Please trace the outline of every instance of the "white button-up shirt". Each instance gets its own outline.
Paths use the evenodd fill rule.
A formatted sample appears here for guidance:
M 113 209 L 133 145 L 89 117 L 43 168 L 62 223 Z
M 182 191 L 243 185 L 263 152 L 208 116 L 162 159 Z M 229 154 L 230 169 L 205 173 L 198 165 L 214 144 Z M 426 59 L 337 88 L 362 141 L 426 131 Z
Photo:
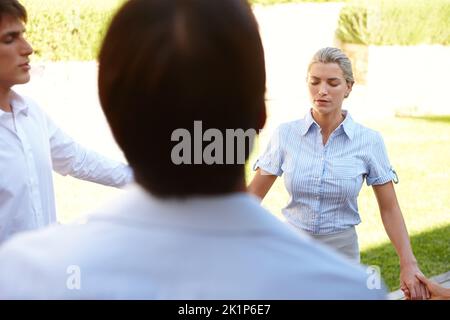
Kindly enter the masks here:
M 361 266 L 349 262 L 320 244 L 283 223 L 260 206 L 257 198 L 244 193 L 236 193 L 228 195 L 190 198 L 182 200 L 155 198 L 140 188 L 134 188 L 88 218 L 87 224 L 55 226 L 34 232 L 21 233 L 0 247 L 0 298 L 39 299 L 383 299 L 386 293 L 380 281 L 380 289 L 368 289 L 369 277 Z
M 346 115 L 345 119 L 334 131 L 324 146 L 320 127 L 314 120 L 309 111 L 303 119 L 282 124 L 276 130 L 265 151 L 256 162 L 255 167 L 277 176 L 284 175 L 286 188 L 290 196 L 290 201 L 283 210 L 283 214 L 290 223 L 309 233 L 316 234 L 329 234 L 341 232 L 361 222 L 357 202 L 357 198 L 365 179 L 368 186 L 384 184 L 390 181 L 396 181 L 397 177 L 390 163 L 383 139 L 379 133 L 354 122 L 350 114 L 344 111 Z
M 132 180 L 132 171 L 127 165 L 107 159 L 91 151 L 84 149 L 58 128 L 34 102 L 13 92 L 11 104 L 13 111 L 9 112 L 0 111 L 0 243 L 16 232 L 44 227 L 56 221 L 56 215 L 52 173 L 52 169 L 63 175 L 68 175 L 110 186 L 122 187 Z

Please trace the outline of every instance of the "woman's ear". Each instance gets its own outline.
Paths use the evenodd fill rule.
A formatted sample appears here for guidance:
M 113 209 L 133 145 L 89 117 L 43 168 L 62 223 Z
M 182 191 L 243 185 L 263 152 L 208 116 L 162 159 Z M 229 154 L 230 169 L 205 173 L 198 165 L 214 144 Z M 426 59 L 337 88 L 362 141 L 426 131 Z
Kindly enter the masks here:
M 344 94 L 344 98 L 348 98 L 349 94 L 351 93 L 354 82 L 347 82 L 347 90 L 345 96 Z

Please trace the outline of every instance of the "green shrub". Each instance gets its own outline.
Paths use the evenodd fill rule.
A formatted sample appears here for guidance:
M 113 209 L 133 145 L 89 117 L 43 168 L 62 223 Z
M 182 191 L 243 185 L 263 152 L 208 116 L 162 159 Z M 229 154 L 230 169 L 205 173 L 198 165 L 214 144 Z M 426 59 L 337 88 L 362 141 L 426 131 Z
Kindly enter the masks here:
M 371 45 L 404 45 L 435 44 L 450 45 L 450 0 L 417 0 L 413 1 L 405 0 L 374 0 L 370 1 L 355 1 L 345 6 L 341 12 L 337 34 L 338 39 L 344 42 L 351 43 Z
M 74 60 L 95 60 L 98 54 L 98 50 L 110 20 L 114 13 L 125 0 L 21 0 L 21 2 L 27 9 L 29 17 L 27 28 L 27 36 L 35 51 L 35 60 L 55 61 Z M 302 0 L 251 0 L 252 3 L 266 5 L 281 3 L 296 2 L 305 2 Z M 315 2 L 328 2 L 331 0 L 316 0 Z
M 338 28 L 336 34 L 337 38 L 343 42 L 349 43 L 360 44 L 368 44 L 370 41 L 370 36 L 368 31 L 367 22 L 367 7 L 361 4 L 351 4 L 343 7 L 340 14 Z
M 63 60 L 92 60 L 96 59 L 101 40 L 104 35 L 110 19 L 119 6 L 124 0 L 45 0 L 38 1 L 34 0 L 22 0 L 21 2 L 27 9 L 29 17 L 27 27 L 27 37 L 35 50 L 36 59 L 56 61 Z
M 450 0 L 369 0 L 351 2 L 342 9 L 337 34 L 338 39 L 344 42 L 370 45 L 397 45 L 436 44 L 450 45 Z M 96 59 L 101 41 L 111 18 L 116 10 L 126 0 L 20 0 L 26 7 L 29 14 L 28 31 L 27 36 L 35 50 L 35 59 L 56 61 L 65 60 L 92 60 Z M 308 2 L 303 0 L 251 0 L 252 4 L 267 5 L 292 2 Z M 312 2 L 335 2 L 332 0 L 317 0 Z
M 250 0 L 250 2 L 254 4 L 265 5 L 283 4 L 286 3 L 293 3 L 312 2 L 316 3 L 333 2 L 345 2 L 349 0 Z

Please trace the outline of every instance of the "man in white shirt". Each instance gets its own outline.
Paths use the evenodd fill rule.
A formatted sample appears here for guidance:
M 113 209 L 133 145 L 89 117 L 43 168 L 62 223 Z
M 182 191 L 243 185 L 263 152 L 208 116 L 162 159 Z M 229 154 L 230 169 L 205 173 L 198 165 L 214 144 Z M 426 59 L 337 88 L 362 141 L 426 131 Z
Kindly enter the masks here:
M 52 176 L 52 169 L 61 174 L 95 182 L 110 186 L 122 187 L 132 179 L 132 172 L 129 167 L 121 163 L 107 159 L 82 147 L 61 131 L 31 99 L 19 95 L 12 90 L 12 86 L 29 82 L 29 57 L 34 51 L 24 37 L 24 23 L 27 17 L 25 9 L 15 0 L 0 1 L 0 243 L 17 232 L 44 227 L 56 221 L 55 203 Z
M 99 89 L 101 103 L 114 135 L 134 170 L 138 185 L 120 198 L 92 215 L 85 225 L 57 226 L 19 235 L 0 248 L 0 298 L 105 299 L 383 299 L 385 294 L 384 288 L 368 289 L 369 280 L 364 270 L 282 223 L 259 205 L 259 200 L 245 192 L 245 165 L 237 160 L 242 154 L 248 159 L 251 143 L 240 145 L 217 143 L 214 153 L 203 144 L 214 136 L 216 143 L 231 130 L 246 132 L 262 128 L 265 122 L 265 70 L 263 49 L 256 21 L 248 4 L 240 0 L 153 0 L 130 0 L 117 12 L 108 31 L 100 52 Z M 178 144 L 180 136 L 186 137 Z

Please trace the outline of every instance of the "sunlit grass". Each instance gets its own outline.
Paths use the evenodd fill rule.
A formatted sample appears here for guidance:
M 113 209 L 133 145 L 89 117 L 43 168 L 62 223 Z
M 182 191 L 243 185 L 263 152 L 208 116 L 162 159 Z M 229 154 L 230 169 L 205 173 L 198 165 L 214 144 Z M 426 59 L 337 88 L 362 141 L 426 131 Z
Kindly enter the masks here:
M 450 240 L 450 224 L 441 226 L 437 225 L 431 229 L 411 236 L 411 241 L 416 257 L 420 263 L 421 270 L 425 275 L 429 277 L 449 271 L 450 267 L 450 250 L 449 246 Z M 371 265 L 375 265 L 380 266 L 381 275 L 390 290 L 395 290 L 399 288 L 399 274 L 400 270 L 398 260 L 393 246 L 388 243 L 383 244 L 363 251 L 361 259 L 364 264 Z

